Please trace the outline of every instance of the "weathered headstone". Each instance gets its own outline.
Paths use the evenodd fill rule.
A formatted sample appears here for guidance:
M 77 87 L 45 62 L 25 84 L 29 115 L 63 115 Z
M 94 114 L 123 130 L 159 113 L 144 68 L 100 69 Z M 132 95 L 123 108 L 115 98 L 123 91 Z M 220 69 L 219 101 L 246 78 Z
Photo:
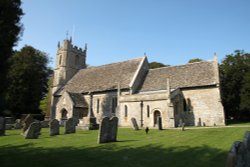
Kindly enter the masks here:
M 135 118 L 131 118 L 132 128 L 135 130 L 139 130 L 139 127 Z
M 32 122 L 34 123 L 31 123 L 29 128 L 25 131 L 24 135 L 25 137 L 25 139 L 37 139 L 40 134 L 41 126 L 41 124 L 36 122 Z
M 59 135 L 59 127 L 60 129 L 59 125 L 59 121 L 57 119 L 53 119 L 50 123 L 50 136 L 51 136 Z
M 110 128 L 109 126 L 110 130 L 110 142 L 116 142 L 117 140 L 117 136 L 118 122 L 118 117 L 112 117 L 109 122 L 110 124 L 109 123 Z
M 5 118 L 4 117 L 0 117 L 0 136 L 4 136 L 5 134 Z
M 250 166 L 250 131 L 247 131 L 245 134 L 243 142 L 247 151 L 246 156 L 246 164 L 248 164 L 248 167 Z
M 23 122 L 23 127 L 22 131 L 23 133 L 28 129 L 32 122 L 33 124 L 34 120 L 32 116 L 33 115 L 28 114 L 23 121 L 24 123 Z
M 75 133 L 76 129 L 76 125 L 75 120 L 74 118 L 69 118 L 65 123 L 65 134 Z
M 235 141 L 232 146 L 230 150 L 227 158 L 226 167 L 249 167 L 250 165 L 250 131 L 247 131 L 245 134 L 243 142 L 239 141 Z
M 102 143 L 113 142 L 117 141 L 117 132 L 118 122 L 118 118 L 116 117 L 112 117 L 110 120 L 108 117 L 104 117 L 101 122 L 100 129 L 99 128 L 98 143 L 100 144 Z
M 109 117 L 104 117 L 101 122 L 99 131 L 98 140 L 99 145 L 100 143 L 104 143 L 109 142 L 108 138 L 109 134 Z
M 21 129 L 22 127 L 21 123 L 20 122 L 16 122 L 14 125 L 14 129 Z
M 21 129 L 22 127 L 21 120 L 19 119 L 17 119 L 15 120 L 14 129 Z
M 162 130 L 162 118 L 161 117 L 157 117 L 157 122 L 158 130 Z

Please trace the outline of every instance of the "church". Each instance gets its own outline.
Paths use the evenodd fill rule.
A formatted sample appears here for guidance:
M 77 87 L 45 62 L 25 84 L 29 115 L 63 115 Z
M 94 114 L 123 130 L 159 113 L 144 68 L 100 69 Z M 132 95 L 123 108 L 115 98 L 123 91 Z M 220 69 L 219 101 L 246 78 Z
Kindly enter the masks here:
M 51 113 L 50 117 L 58 119 L 62 124 L 69 118 L 75 118 L 79 127 L 85 129 L 95 125 L 98 125 L 104 116 L 111 117 L 116 115 L 119 119 L 118 125 L 121 127 L 131 127 L 131 118 L 135 118 L 138 125 L 142 128 L 147 127 L 152 128 L 156 127 L 160 119 L 162 128 L 171 128 L 178 127 L 182 122 L 187 126 L 221 126 L 225 125 L 225 117 L 220 95 L 220 86 L 218 62 L 216 57 L 210 61 L 204 61 L 175 66 L 164 67 L 155 69 L 149 69 L 149 64 L 146 56 L 125 61 L 113 63 L 95 67 L 86 68 L 87 46 L 82 49 L 73 45 L 71 39 L 67 39 L 58 44 L 56 62 L 56 67 L 54 70 L 54 76 L 52 89 L 51 106 Z

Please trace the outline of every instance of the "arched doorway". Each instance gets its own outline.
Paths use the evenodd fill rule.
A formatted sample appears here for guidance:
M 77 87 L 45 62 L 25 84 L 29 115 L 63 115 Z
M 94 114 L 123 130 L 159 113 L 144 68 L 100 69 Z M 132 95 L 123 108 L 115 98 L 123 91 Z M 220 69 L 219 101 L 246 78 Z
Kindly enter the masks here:
M 64 124 L 67 120 L 68 119 L 67 115 L 68 113 L 66 109 L 62 109 L 61 112 L 61 125 L 65 125 Z
M 156 126 L 158 122 L 156 121 L 158 121 L 158 117 L 161 117 L 161 114 L 159 110 L 155 110 L 154 113 L 154 126 Z

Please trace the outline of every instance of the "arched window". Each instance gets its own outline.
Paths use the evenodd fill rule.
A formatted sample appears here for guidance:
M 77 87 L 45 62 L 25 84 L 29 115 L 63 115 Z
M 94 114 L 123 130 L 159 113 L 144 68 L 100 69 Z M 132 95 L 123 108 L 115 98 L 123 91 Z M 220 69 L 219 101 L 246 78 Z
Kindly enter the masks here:
M 98 98 L 97 100 L 97 105 L 96 103 L 97 107 L 96 105 L 97 109 L 97 113 L 99 113 L 100 100 Z
M 124 107 L 124 116 L 127 117 L 128 115 L 128 108 L 126 104 Z
M 150 115 L 150 107 L 151 106 L 147 105 L 147 116 L 149 119 Z

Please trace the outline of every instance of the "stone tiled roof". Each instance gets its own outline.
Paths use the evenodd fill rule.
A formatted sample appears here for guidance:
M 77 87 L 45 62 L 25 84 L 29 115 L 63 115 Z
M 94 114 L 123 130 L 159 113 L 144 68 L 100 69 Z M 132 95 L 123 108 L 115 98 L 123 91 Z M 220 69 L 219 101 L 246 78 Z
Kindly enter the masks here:
M 109 64 L 97 67 L 85 69 L 80 70 L 68 83 L 64 86 L 63 91 L 65 91 L 77 93 L 92 92 L 101 91 L 112 90 L 117 89 L 118 83 L 120 83 L 120 89 L 129 88 L 129 85 L 133 78 L 143 58 L 136 58 L 138 59 L 134 59 L 122 62 Z
M 88 107 L 88 105 L 83 95 L 79 93 L 74 93 L 68 92 L 68 93 L 72 100 L 74 104 L 74 107 L 84 107 L 82 108 Z
M 170 85 L 171 89 L 190 87 L 205 86 L 212 85 L 216 84 L 216 79 L 215 75 L 213 62 L 207 61 L 201 61 L 203 62 L 192 63 L 184 65 L 168 67 L 159 68 L 155 69 L 150 69 L 140 90 L 140 92 L 147 91 L 166 90 L 167 80 L 168 77 L 170 81 Z

